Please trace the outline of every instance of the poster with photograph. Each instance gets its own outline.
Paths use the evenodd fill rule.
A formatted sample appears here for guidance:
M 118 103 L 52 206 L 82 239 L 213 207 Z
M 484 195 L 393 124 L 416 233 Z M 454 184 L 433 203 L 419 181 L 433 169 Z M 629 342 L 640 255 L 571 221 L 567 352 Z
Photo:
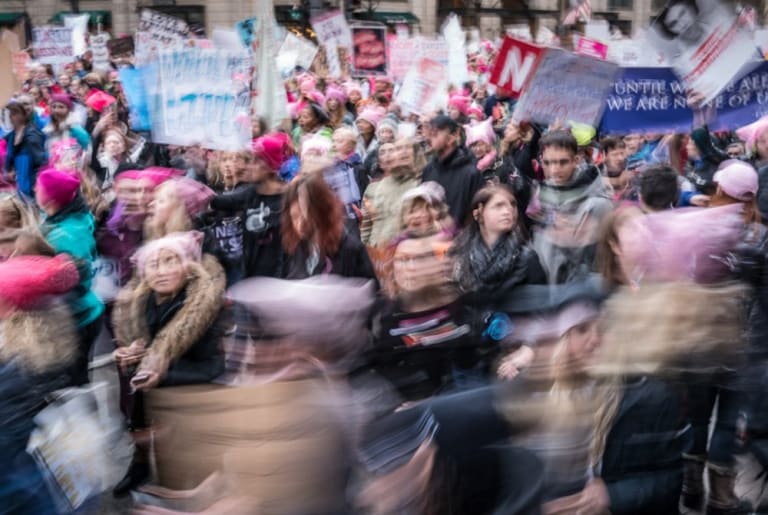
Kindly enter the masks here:
M 749 32 L 745 29 L 732 8 L 715 0 L 671 0 L 655 18 L 647 33 L 647 39 L 659 52 L 666 63 L 672 67 L 688 88 L 701 94 L 706 102 L 712 100 L 758 54 Z
M 397 96 L 397 103 L 401 106 L 403 114 L 425 114 L 445 105 L 447 98 L 445 94 L 448 84 L 448 71 L 443 64 L 430 59 L 423 58 L 415 64 L 407 74 Z
M 94 69 L 103 71 L 107 71 L 111 70 L 110 58 L 108 47 L 109 35 L 105 33 L 101 33 L 90 36 L 90 46 L 92 54 L 93 64 Z
M 352 68 L 354 77 L 386 76 L 388 71 L 387 54 L 387 31 L 386 27 L 379 25 L 356 25 L 351 28 L 353 43 L 353 64 Z

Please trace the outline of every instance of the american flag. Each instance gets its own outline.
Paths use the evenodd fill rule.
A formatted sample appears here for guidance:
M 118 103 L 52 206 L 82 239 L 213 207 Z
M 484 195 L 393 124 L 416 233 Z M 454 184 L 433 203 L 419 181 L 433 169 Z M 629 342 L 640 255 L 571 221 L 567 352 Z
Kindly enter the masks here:
M 585 22 L 591 20 L 591 5 L 590 0 L 581 0 L 574 6 L 573 6 L 563 20 L 562 24 L 566 26 L 574 25 L 579 21 Z

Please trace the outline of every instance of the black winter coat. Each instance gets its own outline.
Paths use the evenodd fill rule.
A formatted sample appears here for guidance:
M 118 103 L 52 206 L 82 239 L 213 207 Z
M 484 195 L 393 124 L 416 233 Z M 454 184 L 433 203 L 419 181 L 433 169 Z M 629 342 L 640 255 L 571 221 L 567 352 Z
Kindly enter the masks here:
M 441 161 L 435 155 L 422 172 L 422 178 L 423 182 L 432 181 L 438 182 L 445 190 L 446 200 L 450 214 L 458 225 L 463 225 L 467 216 L 473 196 L 484 184 L 482 176 L 477 170 L 475 159 L 466 147 L 461 146 L 455 149 L 446 159 Z
M 321 274 L 332 274 L 347 277 L 353 277 L 371 279 L 376 279 L 373 267 L 365 247 L 360 240 L 349 232 L 345 231 L 338 250 L 335 255 L 321 258 L 312 271 L 308 271 L 306 265 L 310 253 L 304 244 L 300 244 L 292 255 L 285 254 L 282 277 L 286 279 L 302 279 Z
M 600 475 L 606 484 L 610 498 L 610 512 L 615 515 L 638 515 L 654 513 L 676 513 L 682 486 L 683 468 L 682 454 L 688 451 L 692 442 L 692 437 L 689 427 L 685 424 L 679 395 L 671 386 L 659 380 L 644 377 L 625 384 L 618 412 L 607 437 Z

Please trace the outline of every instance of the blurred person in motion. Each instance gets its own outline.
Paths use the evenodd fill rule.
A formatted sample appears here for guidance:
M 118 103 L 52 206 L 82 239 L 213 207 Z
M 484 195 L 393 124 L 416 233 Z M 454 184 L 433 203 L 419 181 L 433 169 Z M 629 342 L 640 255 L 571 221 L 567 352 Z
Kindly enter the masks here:
M 361 225 L 362 241 L 370 247 L 379 247 L 387 245 L 400 231 L 400 217 L 404 194 L 419 185 L 420 173 L 426 163 L 422 149 L 409 138 L 402 138 L 393 144 L 385 143 L 378 146 L 379 165 L 384 172 L 384 177 L 379 181 L 371 183 L 365 191 L 363 199 L 363 219 Z
M 70 259 L 62 255 L 57 257 L 28 256 L 14 257 L 0 264 L 0 338 L 3 343 L 0 348 L 0 453 L 3 457 L 3 466 L 0 472 L 0 501 L 4 512 L 25 515 L 58 512 L 35 460 L 26 451 L 30 435 L 36 426 L 33 419 L 46 405 L 46 396 L 70 383 L 67 375 L 79 352 L 79 344 L 76 324 L 64 302 L 58 297 L 73 288 L 79 281 L 78 270 Z
M 768 219 L 768 129 L 768 117 L 764 117 L 753 123 L 737 130 L 736 134 L 745 141 L 745 149 L 748 159 L 758 172 L 759 185 L 757 201 L 763 220 Z
M 345 229 L 341 203 L 326 183 L 323 174 L 319 171 L 300 176 L 288 186 L 283 199 L 283 211 L 281 215 L 281 238 L 285 253 L 283 271 L 283 277 L 289 279 L 300 279 L 320 274 L 332 274 L 347 277 L 375 278 L 373 268 L 364 246 L 357 237 Z
M 587 166 L 580 169 L 577 157 L 578 147 L 577 141 L 571 133 L 557 130 L 548 133 L 540 140 L 541 156 L 545 179 L 539 186 L 538 192 L 527 210 L 534 221 L 533 247 L 538 255 L 550 283 L 562 283 L 579 278 L 593 270 L 595 265 L 595 247 L 598 229 L 602 220 L 613 207 L 609 194 L 597 168 L 593 166 Z
M 78 356 L 71 372 L 72 386 L 79 386 L 89 382 L 88 371 L 91 349 L 102 327 L 104 306 L 100 299 L 94 294 L 91 287 L 94 274 L 93 263 L 96 258 L 95 222 L 80 192 L 80 180 L 74 172 L 45 169 L 38 175 L 35 191 L 36 201 L 45 214 L 44 218 L 40 226 L 40 231 L 56 253 L 66 253 L 77 264 L 80 279 L 78 285 L 67 299 L 69 307 L 76 320 L 80 337 Z
M 11 125 L 11 130 L 5 137 L 7 152 L 3 174 L 5 178 L 15 182 L 17 190 L 24 200 L 31 202 L 34 198 L 34 187 L 38 171 L 44 166 L 47 160 L 45 149 L 45 138 L 42 132 L 34 125 L 32 116 L 33 112 L 27 105 L 17 100 L 13 100 L 5 106 L 9 113 Z
M 333 166 L 325 170 L 324 176 L 329 185 L 344 206 L 347 229 L 358 234 L 358 217 L 363 193 L 368 185 L 368 177 L 363 168 L 362 160 L 355 150 L 356 134 L 354 130 L 348 127 L 342 127 L 335 130 L 332 137 L 331 153 L 333 154 Z
M 451 117 L 440 115 L 430 119 L 428 138 L 433 156 L 422 173 L 422 181 L 435 181 L 444 188 L 450 215 L 459 226 L 463 225 L 469 213 L 469 206 L 474 195 L 482 186 L 483 182 L 482 177 L 477 171 L 474 158 L 468 149 L 462 145 L 460 127 Z
M 670 166 L 658 165 L 649 168 L 643 171 L 639 181 L 639 205 L 642 211 L 646 213 L 652 213 L 674 208 L 677 202 L 680 192 L 680 185 L 681 177 Z
M 211 200 L 211 209 L 221 213 L 237 214 L 242 217 L 244 253 L 243 261 L 245 277 L 264 276 L 279 277 L 282 272 L 283 253 L 280 235 L 280 216 L 282 212 L 282 200 L 286 186 L 278 174 L 289 153 L 284 138 L 277 134 L 269 134 L 255 140 L 253 144 L 253 160 L 246 167 L 247 182 L 241 183 L 233 191 L 221 193 Z
M 600 150 L 603 155 L 603 162 L 599 169 L 612 193 L 613 202 L 619 202 L 627 200 L 635 200 L 637 195 L 637 186 L 635 183 L 635 174 L 627 169 L 626 146 L 622 139 L 613 137 L 602 138 L 600 145 Z
M 50 153 L 52 145 L 58 141 L 74 138 L 77 143 L 83 152 L 90 151 L 90 136 L 83 127 L 76 123 L 72 115 L 73 103 L 68 94 L 53 94 L 50 105 L 51 113 L 51 119 L 43 129 L 46 138 L 45 142 L 47 151 Z
M 158 443 L 167 464 L 160 469 L 159 481 L 166 488 L 146 490 L 138 499 L 147 513 L 164 508 L 188 511 L 190 506 L 213 513 L 261 513 L 277 515 L 301 513 L 328 514 L 353 513 L 346 494 L 357 486 L 353 475 L 354 451 L 362 423 L 381 406 L 360 401 L 369 395 L 359 383 L 352 391 L 344 377 L 366 345 L 366 326 L 375 297 L 375 288 L 371 281 L 325 276 L 286 281 L 263 277 L 246 279 L 229 289 L 228 298 L 237 308 L 237 328 L 225 338 L 226 372 L 217 381 L 225 386 L 157 392 L 156 413 L 162 424 L 185 429 Z M 220 507 L 227 502 L 241 503 L 228 511 Z
M 224 359 L 220 345 L 217 320 L 223 304 L 225 283 L 223 273 L 213 277 L 202 264 L 201 234 L 192 232 L 171 234 L 145 244 L 134 257 L 139 278 L 138 282 L 129 284 L 118 296 L 112 316 L 118 349 L 113 353 L 119 368 L 123 387 L 132 393 L 125 398 L 124 411 L 129 419 L 129 427 L 136 437 L 151 427 L 152 414 L 145 411 L 144 394 L 154 388 L 209 383 L 223 371 Z M 137 438 L 134 458 L 125 477 L 113 489 L 116 496 L 125 495 L 148 478 L 149 468 L 146 441 Z
M 477 162 L 477 170 L 482 176 L 486 183 L 499 184 L 506 184 L 510 182 L 510 177 L 505 174 L 505 168 L 502 166 L 503 162 L 499 157 L 495 148 L 496 137 L 490 119 L 471 126 L 465 126 L 466 138 L 466 144 L 474 156 Z

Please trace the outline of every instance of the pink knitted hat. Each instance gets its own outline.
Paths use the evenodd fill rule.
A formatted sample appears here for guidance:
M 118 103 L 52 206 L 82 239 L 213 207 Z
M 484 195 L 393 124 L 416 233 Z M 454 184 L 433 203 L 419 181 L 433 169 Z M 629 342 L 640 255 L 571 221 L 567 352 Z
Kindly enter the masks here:
M 6 303 L 17 309 L 26 310 L 32 309 L 37 306 L 48 297 L 65 293 L 79 283 L 79 276 L 76 266 L 64 253 L 52 258 L 41 256 L 22 256 L 14 257 L 0 264 L 0 298 Z
M 177 255 L 182 264 L 186 264 L 190 262 L 200 262 L 202 258 L 202 243 L 203 233 L 196 231 L 191 231 L 187 232 L 182 232 L 172 233 L 164 237 L 151 241 L 147 243 L 134 253 L 131 259 L 141 277 L 145 277 L 145 269 L 148 262 L 157 256 L 161 250 L 168 250 Z
M 36 190 L 38 195 L 42 197 L 44 203 L 48 201 L 59 207 L 65 206 L 73 200 L 78 192 L 80 187 L 80 179 L 74 171 L 63 171 L 52 168 L 48 168 L 40 172 L 37 177 L 36 184 Z
M 495 142 L 496 136 L 491 123 L 491 120 L 487 120 L 473 125 L 465 125 L 466 139 L 466 144 L 468 147 L 477 142 L 484 142 L 491 145 Z
M 376 128 L 381 120 L 386 116 L 385 110 L 381 108 L 372 106 L 367 106 L 358 115 L 357 119 L 367 121 Z
M 190 218 L 194 218 L 198 215 L 206 211 L 211 199 L 215 196 L 215 192 L 207 186 L 193 179 L 186 177 L 178 177 L 165 182 L 162 186 L 172 188 L 177 196 L 183 203 Z
M 448 106 L 453 107 L 459 110 L 460 113 L 466 115 L 470 106 L 471 102 L 471 98 L 466 96 L 460 95 L 454 95 L 449 98 Z
M 331 85 L 326 88 L 325 95 L 326 101 L 331 100 L 335 100 L 342 104 L 346 103 L 347 96 L 341 88 Z
M 284 137 L 273 134 L 269 134 L 254 140 L 252 145 L 254 156 L 258 159 L 262 160 L 273 171 L 278 171 L 288 157 L 288 154 Z

